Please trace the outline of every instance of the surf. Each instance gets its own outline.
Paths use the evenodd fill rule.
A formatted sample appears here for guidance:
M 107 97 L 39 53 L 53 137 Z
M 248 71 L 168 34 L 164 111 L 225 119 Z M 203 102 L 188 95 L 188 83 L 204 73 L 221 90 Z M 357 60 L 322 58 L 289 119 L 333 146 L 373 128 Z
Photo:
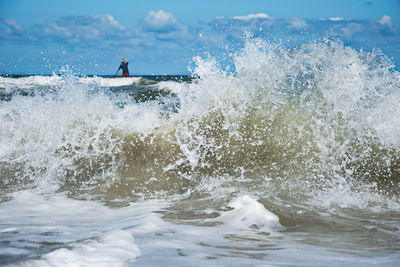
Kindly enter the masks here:
M 398 219 L 400 174 L 400 121 L 397 116 L 400 97 L 400 76 L 389 59 L 378 51 L 358 51 L 332 40 L 315 41 L 291 48 L 250 37 L 242 49 L 231 54 L 232 67 L 226 68 L 214 56 L 194 57 L 192 78 L 178 81 L 174 79 L 151 81 L 142 77 L 115 79 L 100 77 L 80 77 L 71 73 L 61 76 L 17 78 L 2 78 L 1 86 L 13 96 L 0 104 L 0 184 L 3 205 L 18 198 L 18 192 L 38 192 L 39 203 L 43 195 L 66 197 L 67 201 L 86 201 L 96 206 L 101 202 L 105 210 L 120 207 L 122 214 L 134 205 L 157 201 L 168 203 L 167 207 L 161 206 L 162 220 L 154 219 L 159 227 L 185 234 L 188 228 L 207 235 L 223 224 L 224 237 L 202 241 L 196 233 L 190 236 L 201 245 L 192 245 L 212 258 L 208 248 L 224 250 L 226 239 L 235 242 L 271 242 L 278 247 L 281 233 L 284 237 L 284 242 L 300 242 L 303 249 L 310 245 L 314 250 L 341 248 L 351 253 L 354 245 L 363 253 L 372 249 L 382 249 L 390 255 L 398 245 Z M 385 240 L 380 244 L 371 244 L 366 238 L 355 244 L 357 236 L 369 227 L 379 230 L 369 232 L 369 238 Z M 126 232 L 115 232 L 131 247 L 136 247 L 137 238 L 131 240 Z M 313 237 L 304 241 L 295 241 L 290 233 L 298 231 Z M 326 231 L 338 241 L 331 244 L 323 237 Z M 148 242 L 143 232 L 132 230 L 142 242 Z M 350 225 L 357 225 L 350 237 L 341 235 L 341 231 L 352 231 Z M 21 88 L 34 93 L 27 95 L 12 93 Z M 122 255 L 134 258 L 142 252 Z M 77 242 L 77 251 L 87 251 Z M 103 233 L 105 245 L 111 239 Z M 103 241 L 89 243 L 96 248 Z M 237 232 L 245 227 L 245 235 Z M 200 230 L 199 226 L 206 226 L 207 231 Z M 165 220 L 173 224 L 166 227 Z M 182 244 L 178 237 L 175 244 Z M 174 225 L 182 223 L 188 227 Z

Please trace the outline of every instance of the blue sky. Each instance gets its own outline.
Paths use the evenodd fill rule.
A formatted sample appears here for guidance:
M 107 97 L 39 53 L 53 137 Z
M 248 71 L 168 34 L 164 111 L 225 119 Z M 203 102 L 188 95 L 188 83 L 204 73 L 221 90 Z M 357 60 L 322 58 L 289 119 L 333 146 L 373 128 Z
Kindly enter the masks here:
M 221 0 L 185 1 L 181 0 L 135 1 L 71 0 L 67 1 L 55 0 L 0 0 L 0 73 L 10 74 L 25 73 L 35 73 L 42 74 L 57 71 L 63 66 L 68 65 L 76 71 L 83 74 L 114 74 L 121 56 L 130 58 L 132 74 L 185 74 L 192 57 L 207 52 L 221 56 L 227 46 L 238 47 L 243 43 L 243 31 L 250 32 L 255 36 L 271 40 L 286 40 L 287 45 L 294 45 L 327 36 L 337 36 L 347 45 L 359 49 L 370 50 L 376 46 L 400 65 L 400 0 L 269 0 Z

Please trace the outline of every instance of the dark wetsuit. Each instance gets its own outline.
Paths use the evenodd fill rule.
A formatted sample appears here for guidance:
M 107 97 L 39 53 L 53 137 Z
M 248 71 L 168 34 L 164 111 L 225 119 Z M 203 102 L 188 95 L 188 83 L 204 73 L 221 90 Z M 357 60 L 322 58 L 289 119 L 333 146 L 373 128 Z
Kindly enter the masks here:
M 121 63 L 118 70 L 121 69 L 122 69 L 122 76 L 125 77 L 129 76 L 129 72 L 128 67 L 129 62 L 121 62 Z

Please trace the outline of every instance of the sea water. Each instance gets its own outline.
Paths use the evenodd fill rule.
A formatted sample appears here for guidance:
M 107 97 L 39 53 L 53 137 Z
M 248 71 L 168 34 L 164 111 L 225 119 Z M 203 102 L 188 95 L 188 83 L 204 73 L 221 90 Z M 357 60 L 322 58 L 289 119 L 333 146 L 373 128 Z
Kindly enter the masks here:
M 398 266 L 400 261 L 400 76 L 389 59 L 378 51 L 360 52 L 335 42 L 313 42 L 289 49 L 257 39 L 249 39 L 243 49 L 230 56 L 234 71 L 225 71 L 213 57 L 194 57 L 193 78 L 184 80 L 169 79 L 151 80 L 141 77 L 124 78 L 82 77 L 71 74 L 46 76 L 0 77 L 0 264 L 8 266 L 258 266 L 348 266 Z

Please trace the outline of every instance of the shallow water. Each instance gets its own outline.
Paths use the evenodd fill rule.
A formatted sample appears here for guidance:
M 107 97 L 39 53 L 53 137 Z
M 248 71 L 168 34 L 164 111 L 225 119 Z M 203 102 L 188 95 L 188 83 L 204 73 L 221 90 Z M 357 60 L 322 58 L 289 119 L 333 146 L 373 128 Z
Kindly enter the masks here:
M 400 77 L 386 57 L 380 54 L 360 52 L 333 42 L 308 43 L 294 49 L 287 49 L 256 39 L 250 39 L 243 50 L 232 56 L 236 73 L 228 73 L 221 69 L 213 58 L 195 58 L 194 78 L 183 80 L 168 79 L 156 81 L 138 77 L 123 79 L 99 77 L 58 76 L 2 77 L 0 83 L 4 97 L 0 103 L 0 264 L 14 266 L 57 266 L 61 265 L 106 266 L 203 265 L 319 266 L 323 265 L 396 266 L 400 260 L 400 203 L 399 199 L 400 171 L 400 122 L 399 117 Z

